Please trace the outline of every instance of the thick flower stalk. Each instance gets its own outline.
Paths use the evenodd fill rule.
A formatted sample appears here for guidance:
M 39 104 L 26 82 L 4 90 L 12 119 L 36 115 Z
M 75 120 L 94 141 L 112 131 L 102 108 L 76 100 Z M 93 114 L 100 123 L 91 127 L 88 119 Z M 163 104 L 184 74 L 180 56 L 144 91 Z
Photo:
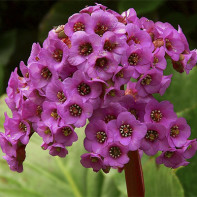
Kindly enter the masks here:
M 23 163 L 25 159 L 25 149 L 32 135 L 36 132 L 43 140 L 42 149 L 47 150 L 53 156 L 65 157 L 68 153 L 67 147 L 71 146 L 78 138 L 74 128 L 86 126 L 85 133 L 84 146 L 87 152 L 81 156 L 81 164 L 87 168 L 92 168 L 96 172 L 102 169 L 106 174 L 112 167 L 121 172 L 130 161 L 130 151 L 139 151 L 140 155 L 144 153 L 150 156 L 160 153 L 155 162 L 173 168 L 188 165 L 188 160 L 195 154 L 197 147 L 196 139 L 189 140 L 191 132 L 189 126 L 184 118 L 178 118 L 171 103 L 167 101 L 158 102 L 154 97 L 154 93 L 163 95 L 171 82 L 172 75 L 165 76 L 163 72 L 167 66 L 166 58 L 171 59 L 175 71 L 188 73 L 197 63 L 197 50 L 190 51 L 187 40 L 179 26 L 177 31 L 170 23 L 154 22 L 144 17 L 138 18 L 134 9 L 130 9 L 120 15 L 100 4 L 93 6 L 87 7 L 69 18 L 67 23 L 52 29 L 41 47 L 37 42 L 33 44 L 31 53 L 26 66 L 24 62 L 19 63 L 22 77 L 17 74 L 17 67 L 11 75 L 8 85 L 6 103 L 13 112 L 13 116 L 9 117 L 5 113 L 5 133 L 0 133 L 0 145 L 11 170 L 19 172 L 23 172 Z

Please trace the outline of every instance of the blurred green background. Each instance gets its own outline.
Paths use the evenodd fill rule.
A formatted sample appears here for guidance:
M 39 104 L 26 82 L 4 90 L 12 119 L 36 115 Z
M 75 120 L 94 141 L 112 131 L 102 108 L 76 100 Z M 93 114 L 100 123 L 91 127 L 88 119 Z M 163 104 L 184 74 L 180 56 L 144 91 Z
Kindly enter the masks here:
M 124 178 L 124 173 L 120 174 L 114 171 L 105 176 L 103 173 L 93 173 L 91 169 L 86 169 L 81 166 L 80 162 L 80 155 L 85 152 L 83 148 L 83 143 L 84 133 L 83 129 L 78 129 L 77 132 L 79 136 L 80 140 L 69 149 L 69 155 L 64 159 L 49 156 L 47 151 L 41 150 L 40 146 L 42 142 L 37 135 L 33 136 L 30 143 L 27 148 L 27 158 L 24 164 L 24 173 L 18 174 L 10 171 L 5 161 L 0 158 L 0 197 L 102 197 L 126 197 L 126 188 Z M 69 16 L 73 14 L 88 5 L 94 5 L 94 1 L 78 1 L 74 0 L 62 1 L 0 1 L 0 93 L 2 96 L 5 92 L 10 74 L 19 63 L 22 60 L 26 62 L 31 50 L 31 46 L 33 42 L 38 42 L 42 43 L 47 36 L 48 31 L 54 26 L 66 23 Z M 146 0 L 133 0 L 127 1 L 123 0 L 117 1 L 96 1 L 120 13 L 132 7 L 136 9 L 139 17 L 144 16 L 154 21 L 170 22 L 176 29 L 179 23 L 188 39 L 190 45 L 190 49 L 197 47 L 197 1 L 188 1 L 156 0 L 152 1 Z M 191 159 L 190 165 L 176 170 L 172 170 L 162 166 L 155 166 L 154 157 L 150 158 L 143 156 L 142 160 L 147 197 L 193 197 L 197 196 L 197 156 Z M 172 68 L 171 62 L 168 62 L 168 66 L 166 73 L 174 73 L 172 84 L 163 97 L 156 96 L 160 100 L 168 100 L 172 102 L 178 115 L 186 118 L 192 129 L 192 138 L 197 138 L 197 71 L 196 66 L 189 75 L 176 73 Z M 4 95 L 0 100 L 0 130 L 3 131 L 4 111 L 8 110 L 4 102 Z

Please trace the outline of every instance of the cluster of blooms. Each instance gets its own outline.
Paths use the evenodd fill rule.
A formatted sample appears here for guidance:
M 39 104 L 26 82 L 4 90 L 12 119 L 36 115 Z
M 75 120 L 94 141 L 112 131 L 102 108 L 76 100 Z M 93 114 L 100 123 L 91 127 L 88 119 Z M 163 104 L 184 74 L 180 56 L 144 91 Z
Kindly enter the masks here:
M 13 118 L 8 117 L 5 113 L 5 133 L 0 133 L 0 145 L 11 170 L 20 172 L 24 169 L 22 165 L 25 158 L 25 149 L 33 133 L 37 133 L 43 140 L 42 148 L 54 156 L 64 157 L 68 154 L 67 147 L 72 145 L 78 138 L 74 128 L 85 126 L 88 118 L 89 122 L 86 127 L 84 145 L 88 153 L 81 155 L 81 162 L 84 167 L 92 167 L 96 172 L 102 169 L 106 172 L 112 167 L 121 170 L 129 161 L 128 152 L 137 150 L 151 156 L 162 150 L 162 152 L 155 162 L 174 168 L 187 165 L 187 160 L 195 154 L 197 147 L 196 139 L 189 141 L 190 129 L 184 118 L 178 118 L 171 103 L 167 101 L 157 102 L 152 95 L 156 93 L 163 95 L 170 84 L 172 75 L 166 76 L 163 73 L 167 65 L 166 58 L 172 59 L 173 67 L 179 72 L 189 72 L 197 63 L 197 50 L 190 51 L 187 41 L 180 27 L 176 30 L 169 23 L 155 22 L 143 17 L 138 18 L 134 9 L 130 9 L 121 15 L 99 4 L 86 8 L 70 17 L 65 25 L 58 26 L 50 31 L 42 47 L 38 43 L 33 44 L 31 53 L 26 66 L 24 62 L 20 62 L 21 78 L 17 73 L 17 67 L 11 75 L 8 86 L 6 102 L 13 113 Z

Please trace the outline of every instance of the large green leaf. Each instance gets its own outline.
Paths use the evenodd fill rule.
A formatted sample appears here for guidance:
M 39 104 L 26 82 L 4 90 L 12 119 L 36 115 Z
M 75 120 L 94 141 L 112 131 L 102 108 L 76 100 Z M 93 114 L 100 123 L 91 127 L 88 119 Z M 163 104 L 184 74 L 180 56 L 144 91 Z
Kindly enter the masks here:
M 140 15 L 148 13 L 155 10 L 163 4 L 164 0 L 120 0 L 119 3 L 119 12 L 121 13 L 129 9 L 130 8 L 134 8 L 136 11 L 138 15 Z
M 79 136 L 79 140 L 70 147 L 68 156 L 64 159 L 57 157 L 53 157 L 48 154 L 48 151 L 43 151 L 40 147 L 42 141 L 38 135 L 34 134 L 29 143 L 27 147 L 27 157 L 24 163 L 24 172 L 19 174 L 10 170 L 5 160 L 0 159 L 0 197 L 44 197 L 55 197 L 53 196 L 62 197 L 66 196 L 69 197 L 93 197 L 91 196 L 100 197 L 122 197 L 120 193 L 115 185 L 113 179 L 109 176 L 105 176 L 102 172 L 94 173 L 91 169 L 87 169 L 83 167 L 80 163 L 80 155 L 85 152 L 83 146 L 84 132 L 83 128 L 75 130 Z M 5 96 L 1 97 L 0 111 L 0 115 L 2 121 L 3 112 L 8 110 L 5 104 L 4 100 Z M 0 155 L 3 155 L 1 151 Z

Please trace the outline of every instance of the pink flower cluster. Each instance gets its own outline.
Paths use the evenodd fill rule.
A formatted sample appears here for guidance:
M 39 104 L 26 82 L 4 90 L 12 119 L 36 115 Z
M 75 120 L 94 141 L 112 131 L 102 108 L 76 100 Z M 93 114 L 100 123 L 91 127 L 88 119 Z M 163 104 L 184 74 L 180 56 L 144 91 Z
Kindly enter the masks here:
M 84 142 L 85 149 L 89 152 L 81 156 L 81 164 L 87 168 L 91 167 L 96 172 L 102 169 L 107 173 L 111 167 L 121 170 L 129 160 L 127 152 L 138 150 L 152 156 L 162 151 L 161 155 L 156 159 L 157 163 L 173 168 L 188 165 L 188 160 L 195 154 L 197 147 L 196 139 L 188 140 L 191 129 L 184 118 L 178 118 L 171 103 L 167 101 L 158 102 L 152 95 L 156 93 L 163 95 L 170 84 L 172 75 L 166 76 L 163 73 L 167 65 L 166 58 L 172 59 L 173 67 L 179 72 L 189 72 L 197 63 L 197 50 L 190 51 L 187 40 L 179 26 L 178 30 L 168 23 L 154 22 L 143 17 L 138 18 L 134 9 L 130 9 L 121 15 L 99 4 L 94 6 L 87 7 L 69 18 L 67 23 L 51 30 L 42 47 L 37 43 L 33 44 L 31 53 L 26 66 L 24 62 L 20 62 L 21 78 L 17 73 L 17 67 L 11 75 L 8 85 L 6 102 L 13 113 L 13 117 L 9 117 L 5 113 L 5 133 L 0 133 L 0 145 L 11 170 L 22 172 L 25 158 L 25 148 L 33 134 L 37 133 L 43 140 L 42 148 L 54 156 L 65 157 L 68 153 L 67 147 L 72 145 L 78 138 L 74 130 L 77 127 L 83 127 L 89 121 L 85 129 L 86 136 Z

